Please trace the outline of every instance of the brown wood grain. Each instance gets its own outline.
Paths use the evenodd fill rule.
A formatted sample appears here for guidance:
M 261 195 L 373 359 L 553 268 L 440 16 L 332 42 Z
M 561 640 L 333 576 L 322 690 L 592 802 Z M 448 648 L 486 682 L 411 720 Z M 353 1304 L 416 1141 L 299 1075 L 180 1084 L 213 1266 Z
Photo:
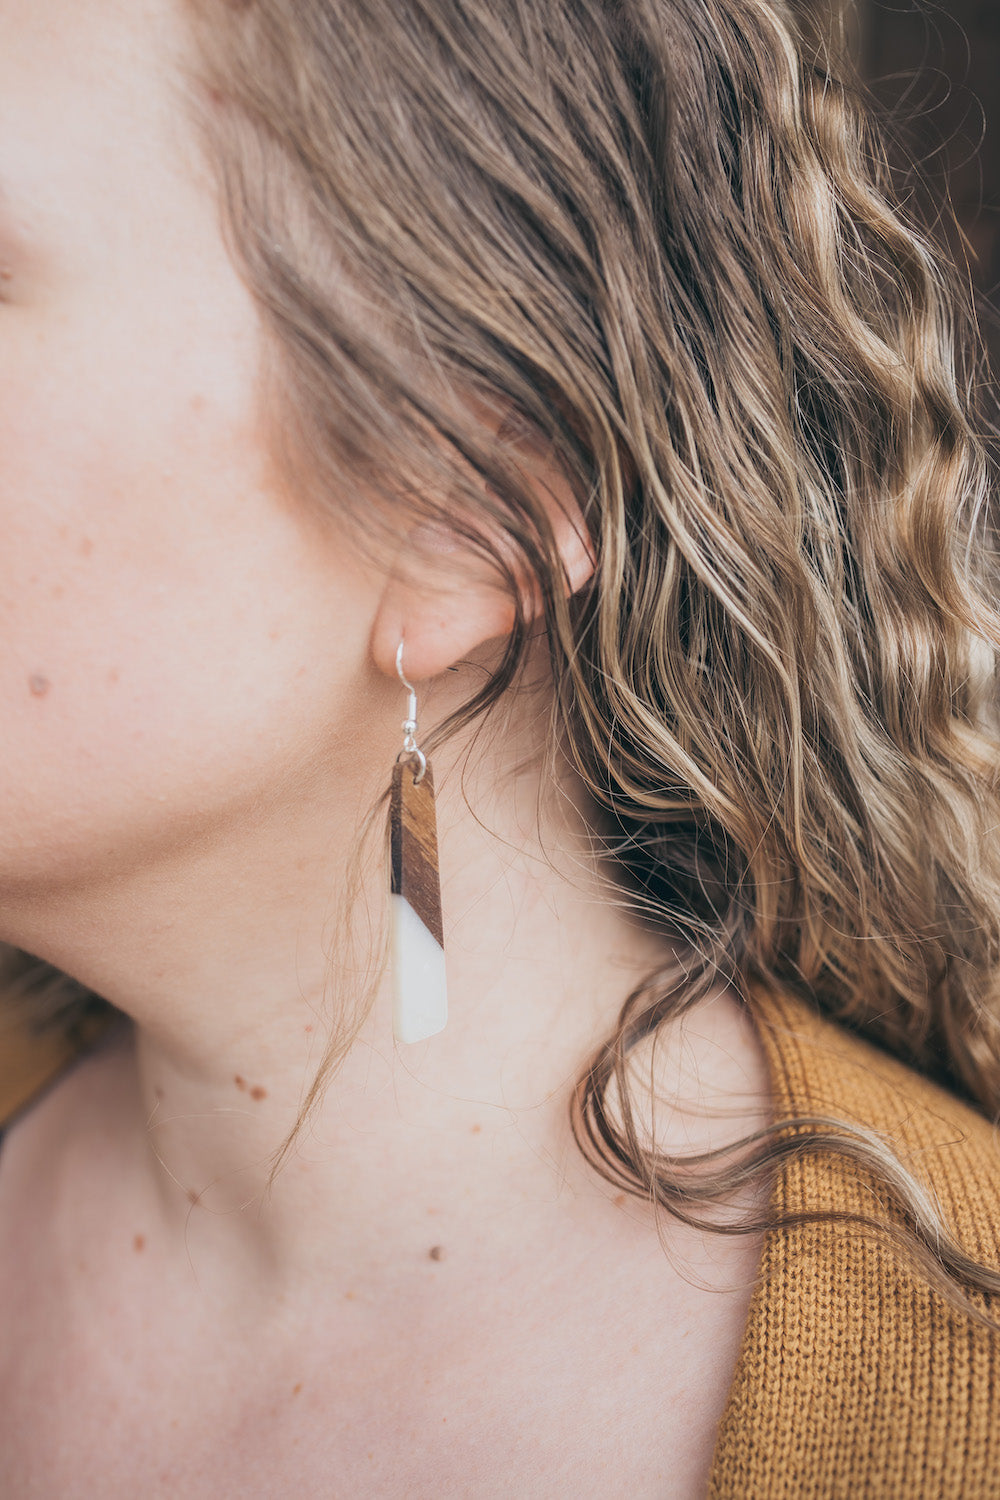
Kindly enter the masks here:
M 390 809 L 391 893 L 404 897 L 443 949 L 443 930 L 433 777 L 429 764 L 419 783 L 414 780 L 420 764 L 414 759 L 397 762 L 393 771 Z

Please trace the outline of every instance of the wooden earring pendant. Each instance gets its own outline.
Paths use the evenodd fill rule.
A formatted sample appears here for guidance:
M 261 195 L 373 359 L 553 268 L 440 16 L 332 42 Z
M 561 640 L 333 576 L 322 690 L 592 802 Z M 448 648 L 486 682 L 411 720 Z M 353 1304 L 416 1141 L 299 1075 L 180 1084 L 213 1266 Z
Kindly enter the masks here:
M 403 724 L 403 747 L 393 768 L 390 804 L 391 878 L 390 897 L 390 955 L 393 995 L 393 1033 L 398 1042 L 414 1043 L 441 1032 L 448 1019 L 440 880 L 432 768 L 416 742 L 417 722 L 416 692 L 403 674 L 401 641 L 396 656 L 397 673 L 410 696 L 407 717 Z

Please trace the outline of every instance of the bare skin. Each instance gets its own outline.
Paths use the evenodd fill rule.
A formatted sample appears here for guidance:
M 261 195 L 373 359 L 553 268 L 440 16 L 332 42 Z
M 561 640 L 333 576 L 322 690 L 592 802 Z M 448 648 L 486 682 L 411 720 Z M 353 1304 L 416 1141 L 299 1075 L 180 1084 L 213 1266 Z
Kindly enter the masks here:
M 189 1205 L 187 1257 L 148 1191 L 134 1114 L 133 1038 L 125 1033 L 66 1080 L 10 1137 L 0 1175 L 1 1275 L 9 1321 L 0 1370 L 0 1431 L 10 1494 L 77 1496 L 428 1496 L 702 1496 L 747 1313 L 760 1242 L 711 1238 L 668 1223 L 665 1255 L 647 1211 L 589 1176 L 551 1110 L 504 1119 L 478 1101 L 450 1101 L 438 1146 L 421 1158 L 406 1149 L 413 1130 L 397 1115 L 386 1130 L 385 1097 L 351 1100 L 352 1128 L 395 1139 L 398 1163 L 382 1156 L 371 1181 L 384 1197 L 382 1212 L 356 1183 L 343 1202 L 343 1225 L 358 1245 L 314 1246 L 326 1274 L 307 1294 L 293 1279 L 252 1288 L 203 1251 L 205 1208 Z M 688 1029 L 692 1064 L 712 1068 L 712 1097 L 729 1108 L 751 1082 L 752 1041 L 728 1009 L 718 1004 Z M 674 1122 L 679 1144 L 713 1143 L 764 1120 L 750 1105 L 721 1129 Z
M 510 623 L 507 606 L 470 570 L 456 591 L 416 587 L 361 563 L 275 482 L 258 416 L 259 321 L 220 239 L 213 183 L 186 131 L 173 71 L 189 42 L 171 0 L 0 0 L 0 443 L 2 447 L 0 938 L 51 960 L 116 1002 L 132 1023 L 71 1073 L 10 1132 L 0 1157 L 0 1278 L 8 1335 L 0 1349 L 0 1436 L 6 1496 L 655 1495 L 701 1495 L 746 1315 L 760 1244 L 656 1227 L 645 1208 L 616 1198 L 584 1165 L 568 1134 L 567 1107 L 574 1080 L 635 982 L 664 955 L 662 941 L 627 918 L 589 865 L 582 799 L 568 782 L 556 796 L 536 742 L 537 698 L 515 707 L 462 780 L 462 745 L 436 760 L 452 1019 L 443 1035 L 411 1050 L 393 1047 L 385 982 L 301 1142 L 267 1193 L 269 1159 L 290 1130 L 344 1000 L 368 974 L 331 919 L 361 818 L 385 788 L 404 706 L 392 663 L 401 636 L 429 725 L 470 692 Z M 767 1079 L 755 1033 L 730 996 L 720 993 L 662 1041 L 660 1144 L 689 1151 L 736 1138 L 767 1118 Z M 359 870 L 361 904 L 378 914 L 382 872 L 375 859 Z M 590 560 L 570 528 L 563 537 L 571 581 L 582 582 Z M 705 1102 L 731 1110 L 725 1121 L 695 1116 Z

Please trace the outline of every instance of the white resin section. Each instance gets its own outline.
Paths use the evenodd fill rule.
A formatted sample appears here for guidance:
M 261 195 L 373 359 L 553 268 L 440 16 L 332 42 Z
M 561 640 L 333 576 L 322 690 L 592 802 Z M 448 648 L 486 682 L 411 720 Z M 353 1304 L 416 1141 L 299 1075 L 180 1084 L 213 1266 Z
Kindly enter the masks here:
M 414 1044 L 443 1030 L 447 1021 L 447 998 L 444 951 L 404 897 L 394 893 L 390 898 L 390 956 L 393 984 L 393 1030 L 396 1041 Z

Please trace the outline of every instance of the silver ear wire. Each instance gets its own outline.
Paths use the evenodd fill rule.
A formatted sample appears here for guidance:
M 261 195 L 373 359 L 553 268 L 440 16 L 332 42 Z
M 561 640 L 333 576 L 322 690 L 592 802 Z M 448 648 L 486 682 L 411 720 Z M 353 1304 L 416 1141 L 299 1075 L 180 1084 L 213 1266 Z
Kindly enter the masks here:
M 396 668 L 398 677 L 409 695 L 408 701 L 407 716 L 402 723 L 403 737 L 403 747 L 397 760 L 405 756 L 416 757 L 419 762 L 419 769 L 414 778 L 415 786 L 420 783 L 426 771 L 426 758 L 418 746 L 416 736 L 418 727 L 416 690 L 404 674 L 403 667 L 403 655 L 404 643 L 401 638 L 396 655 Z

